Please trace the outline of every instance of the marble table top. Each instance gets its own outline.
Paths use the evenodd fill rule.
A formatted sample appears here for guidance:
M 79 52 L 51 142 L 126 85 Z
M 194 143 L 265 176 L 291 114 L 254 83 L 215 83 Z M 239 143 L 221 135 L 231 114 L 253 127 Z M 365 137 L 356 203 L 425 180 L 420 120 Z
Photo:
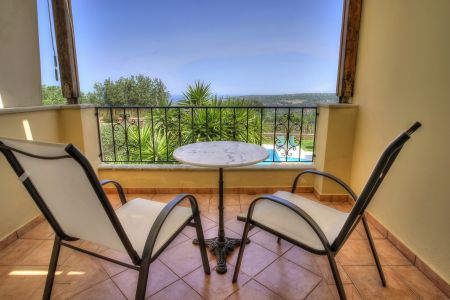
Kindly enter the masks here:
M 269 155 L 268 151 L 264 148 L 258 145 L 243 142 L 223 141 L 219 141 L 215 142 L 203 142 L 186 145 L 176 149 L 173 154 L 174 158 L 180 162 L 196 166 L 207 167 L 225 168 L 252 165 L 265 160 Z

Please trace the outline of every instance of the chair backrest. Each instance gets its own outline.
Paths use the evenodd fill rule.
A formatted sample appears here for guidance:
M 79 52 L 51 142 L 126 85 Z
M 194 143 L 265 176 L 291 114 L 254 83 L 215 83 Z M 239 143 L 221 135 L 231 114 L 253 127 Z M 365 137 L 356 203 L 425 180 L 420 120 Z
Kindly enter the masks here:
M 410 138 L 410 137 L 422 124 L 416 121 L 409 129 L 401 134 L 389 144 L 382 154 L 377 163 L 360 195 L 356 200 L 355 204 L 351 211 L 347 220 L 333 244 L 332 247 L 336 249 L 340 248 L 357 224 L 357 223 L 364 213 L 366 209 L 379 187 L 396 158 L 404 145 Z
M 0 138 L 0 150 L 5 156 L 13 169 L 28 191 L 31 196 L 58 236 L 65 240 L 83 239 L 104 245 L 121 251 L 126 250 L 133 260 L 138 259 L 136 254 L 131 245 L 91 166 L 85 157 L 72 144 L 55 144 Z

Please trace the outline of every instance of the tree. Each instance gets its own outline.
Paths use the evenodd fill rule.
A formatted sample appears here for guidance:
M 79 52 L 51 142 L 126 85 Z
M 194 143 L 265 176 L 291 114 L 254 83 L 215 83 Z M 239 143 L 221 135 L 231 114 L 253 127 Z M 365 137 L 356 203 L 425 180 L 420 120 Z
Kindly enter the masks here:
M 94 83 L 94 92 L 88 94 L 87 98 L 93 103 L 111 106 L 165 106 L 170 105 L 169 94 L 165 85 L 159 78 L 152 78 L 142 75 L 132 76 L 128 77 L 122 77 L 115 81 L 108 78 L 102 83 Z
M 63 97 L 61 89 L 59 86 L 52 86 L 42 85 L 42 103 L 45 105 L 56 105 L 67 104 L 67 100 Z

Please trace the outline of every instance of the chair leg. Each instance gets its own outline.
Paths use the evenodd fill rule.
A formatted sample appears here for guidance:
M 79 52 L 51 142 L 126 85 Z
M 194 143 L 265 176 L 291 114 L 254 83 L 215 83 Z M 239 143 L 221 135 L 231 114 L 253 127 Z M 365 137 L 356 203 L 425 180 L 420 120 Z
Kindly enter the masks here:
M 61 246 L 61 239 L 57 236 L 55 236 L 55 238 L 52 253 L 47 276 L 44 292 L 43 299 L 48 300 L 50 299 L 54 280 L 58 260 Z
M 333 277 L 335 281 L 339 296 L 341 300 L 346 300 L 346 296 L 342 281 L 337 267 L 333 253 L 327 252 L 327 255 L 332 272 L 333 276 Z
M 143 300 L 145 299 L 147 284 L 149 272 L 150 263 L 146 262 L 143 262 L 140 267 L 138 280 L 135 298 L 137 300 Z
M 277 243 L 280 244 L 281 242 L 281 238 L 279 236 L 277 239 Z
M 234 272 L 232 282 L 234 283 L 237 281 L 240 269 L 243 256 L 245 247 L 247 243 L 242 242 L 240 245 L 239 253 L 238 256 Z M 242 239 L 242 241 L 246 241 L 247 240 L 249 231 L 251 226 L 250 227 L 250 223 L 247 218 L 245 225 L 243 234 Z
M 202 260 L 203 267 L 205 274 L 210 274 L 210 268 L 208 259 L 206 251 L 206 247 L 204 237 L 201 221 L 200 216 L 198 210 L 194 215 L 194 219 L 197 237 L 199 247 Z
M 365 217 L 363 215 L 362 220 L 366 234 L 367 235 L 371 250 L 377 267 L 378 271 L 383 287 L 386 287 L 386 280 L 384 274 L 378 255 L 372 238 L 367 221 Z

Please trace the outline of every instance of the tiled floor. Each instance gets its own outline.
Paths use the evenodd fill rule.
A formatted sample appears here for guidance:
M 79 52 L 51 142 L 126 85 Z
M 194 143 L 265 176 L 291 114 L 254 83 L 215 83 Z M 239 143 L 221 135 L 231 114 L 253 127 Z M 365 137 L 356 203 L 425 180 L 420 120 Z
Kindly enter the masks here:
M 237 256 L 237 249 L 228 259 L 229 272 L 225 275 L 218 275 L 214 270 L 210 276 L 205 276 L 202 269 L 198 247 L 194 246 L 191 241 L 196 232 L 188 226 L 151 266 L 147 295 L 151 299 L 338 299 L 337 292 L 326 257 L 311 254 L 285 241 L 278 244 L 275 237 L 256 228 L 250 232 L 252 242 L 247 246 L 238 282 L 232 285 L 231 278 Z M 363 231 L 359 228 L 352 235 L 337 257 L 340 271 L 348 299 L 447 299 L 443 293 L 438 289 L 387 240 L 373 227 L 372 231 L 388 283 L 386 288 L 382 287 Z M 54 298 L 91 299 L 133 299 L 137 280 L 137 271 L 132 270 L 79 253 L 63 247 L 53 291 Z M 25 234 L 18 240 L 0 252 L 0 299 L 41 299 L 52 245 L 53 233 L 48 225 L 44 222 Z M 244 225 L 235 218 L 240 211 L 245 211 L 254 195 L 226 195 L 226 231 L 228 236 L 240 236 Z M 202 222 L 206 237 L 213 237 L 217 230 L 217 196 L 197 195 L 202 212 Z M 129 261 L 125 255 L 88 242 L 75 242 L 86 248 L 120 260 Z M 175 195 L 128 195 L 130 199 L 139 197 L 167 202 Z M 328 203 L 338 209 L 348 210 L 351 206 L 341 203 Z M 116 206 L 121 204 L 116 195 L 111 195 L 111 201 Z M 215 266 L 214 256 L 209 254 L 211 268 Z

